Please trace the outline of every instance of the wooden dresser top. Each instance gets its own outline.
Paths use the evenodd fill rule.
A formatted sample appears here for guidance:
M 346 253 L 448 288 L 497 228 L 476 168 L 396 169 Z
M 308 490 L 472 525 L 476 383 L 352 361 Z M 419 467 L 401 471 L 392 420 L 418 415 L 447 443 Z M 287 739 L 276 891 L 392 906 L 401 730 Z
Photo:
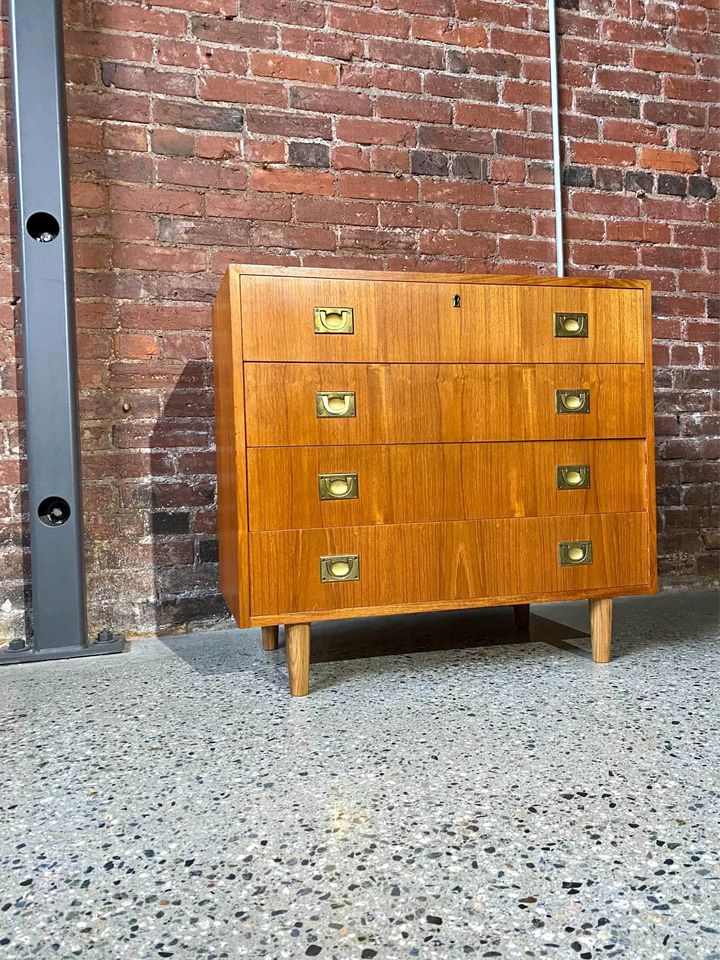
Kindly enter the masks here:
M 290 278 L 341 279 L 368 281 L 408 281 L 433 283 L 577 287 L 631 289 L 650 290 L 650 281 L 638 279 L 617 279 L 605 277 L 557 277 L 533 275 L 521 276 L 511 276 L 499 274 L 475 274 L 416 272 L 376 270 L 351 270 L 329 266 L 320 268 L 247 264 L 233 264 L 228 267 L 228 272 L 245 275 Z

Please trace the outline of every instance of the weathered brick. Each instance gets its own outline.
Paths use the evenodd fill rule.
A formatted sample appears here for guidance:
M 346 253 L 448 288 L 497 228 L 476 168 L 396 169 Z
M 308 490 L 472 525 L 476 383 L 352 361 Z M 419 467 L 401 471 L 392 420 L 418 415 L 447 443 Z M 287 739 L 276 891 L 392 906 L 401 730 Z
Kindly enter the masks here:
M 297 141 L 291 141 L 288 145 L 288 159 L 290 164 L 294 166 L 322 168 L 329 168 L 330 150 L 328 143 L 321 143 Z

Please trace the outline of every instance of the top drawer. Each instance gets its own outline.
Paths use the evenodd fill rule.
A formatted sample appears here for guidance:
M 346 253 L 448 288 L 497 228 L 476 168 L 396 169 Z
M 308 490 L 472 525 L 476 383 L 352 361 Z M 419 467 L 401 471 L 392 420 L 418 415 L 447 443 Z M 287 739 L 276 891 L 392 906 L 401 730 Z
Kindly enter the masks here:
M 244 358 L 253 361 L 352 362 L 638 363 L 644 361 L 643 336 L 643 295 L 642 290 L 549 285 L 485 284 L 458 282 L 366 280 L 241 276 L 241 297 Z

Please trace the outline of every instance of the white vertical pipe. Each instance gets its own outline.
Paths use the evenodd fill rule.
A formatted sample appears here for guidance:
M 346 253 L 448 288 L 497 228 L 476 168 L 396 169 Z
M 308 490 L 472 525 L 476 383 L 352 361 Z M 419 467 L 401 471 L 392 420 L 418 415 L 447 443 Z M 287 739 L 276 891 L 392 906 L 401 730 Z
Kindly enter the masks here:
M 556 23 L 556 0 L 548 0 L 550 59 L 552 137 L 555 226 L 556 260 L 556 269 L 558 278 L 564 276 L 564 250 L 562 196 L 562 178 L 560 148 L 559 109 L 559 92 Z

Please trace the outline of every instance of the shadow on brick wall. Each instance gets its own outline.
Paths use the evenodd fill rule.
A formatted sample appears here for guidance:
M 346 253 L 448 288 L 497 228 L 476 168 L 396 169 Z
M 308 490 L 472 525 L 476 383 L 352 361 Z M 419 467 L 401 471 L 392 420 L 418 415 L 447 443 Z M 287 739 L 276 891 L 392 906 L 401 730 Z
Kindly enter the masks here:
M 153 606 L 155 627 L 158 632 L 176 631 L 191 627 L 195 629 L 228 616 L 228 611 L 219 591 L 216 528 L 216 490 L 212 380 L 212 364 L 207 361 L 189 361 L 185 365 L 172 390 L 163 400 L 162 409 L 151 433 L 151 476 L 149 526 L 153 548 L 154 601 Z

